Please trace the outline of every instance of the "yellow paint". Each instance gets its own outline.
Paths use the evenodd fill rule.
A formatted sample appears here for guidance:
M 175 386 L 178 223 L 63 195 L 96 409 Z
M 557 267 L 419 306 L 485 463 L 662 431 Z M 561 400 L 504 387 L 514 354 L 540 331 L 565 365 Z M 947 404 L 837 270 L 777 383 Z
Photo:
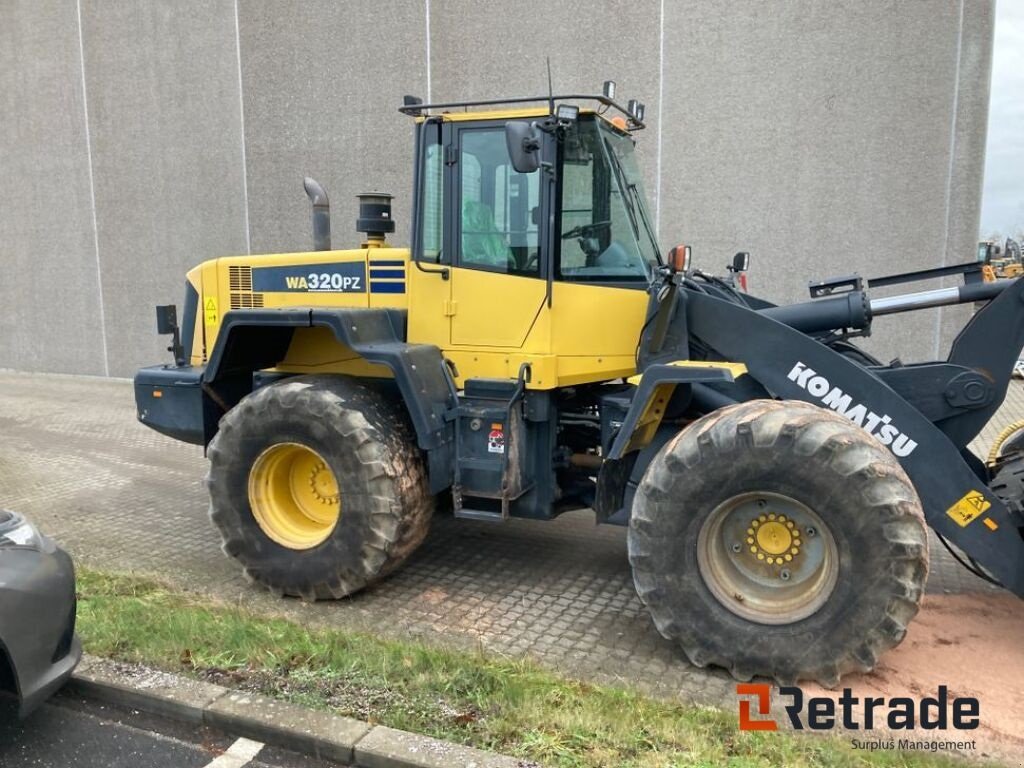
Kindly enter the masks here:
M 297 443 L 287 442 L 273 445 L 261 453 L 250 469 L 248 488 L 250 508 L 257 523 L 267 536 L 282 546 L 295 550 L 309 549 L 325 541 L 334 529 L 341 512 L 340 494 L 336 477 L 323 458 L 315 450 Z
M 332 330 L 325 327 L 297 328 L 285 357 L 275 370 L 297 373 L 336 373 L 377 378 L 391 378 L 394 374 L 385 366 L 367 362 L 351 349 L 337 341 Z
M 734 380 L 747 373 L 747 367 L 741 363 L 716 361 L 701 361 L 681 360 L 667 363 L 667 365 L 678 367 L 708 368 L 729 370 L 732 375 Z M 638 385 L 642 379 L 642 374 L 638 374 L 627 379 L 630 384 Z
M 960 526 L 965 527 L 975 519 L 984 513 L 990 508 L 991 504 L 980 491 L 971 490 L 947 510 L 946 514 Z
M 758 546 L 763 550 L 772 555 L 781 555 L 787 552 L 792 544 L 792 537 L 789 530 L 781 522 L 773 521 L 759 527 L 756 536 Z
M 546 293 L 546 284 L 544 280 L 473 269 L 453 269 L 450 282 L 453 296 L 457 297 L 457 309 L 451 316 L 451 343 L 453 347 L 464 347 L 522 349 L 543 305 Z
M 999 527 L 997 523 L 990 517 L 983 518 L 983 524 L 992 531 L 996 531 Z
M 547 105 L 542 106 L 451 112 L 445 112 L 434 117 L 440 117 L 443 122 L 501 121 L 514 120 L 526 120 L 547 117 L 550 113 Z M 627 133 L 625 118 L 610 111 L 604 112 L 597 112 L 594 108 L 580 108 L 580 115 L 597 114 L 600 119 L 621 133 Z M 419 116 L 415 120 L 420 123 L 426 118 Z

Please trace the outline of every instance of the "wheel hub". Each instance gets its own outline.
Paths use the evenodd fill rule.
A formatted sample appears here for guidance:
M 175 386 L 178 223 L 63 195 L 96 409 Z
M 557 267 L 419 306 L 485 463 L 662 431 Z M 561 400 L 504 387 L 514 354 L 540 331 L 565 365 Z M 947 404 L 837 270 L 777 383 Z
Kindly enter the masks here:
M 290 549 L 309 549 L 325 541 L 334 529 L 341 512 L 340 494 L 336 477 L 324 459 L 314 450 L 301 444 L 289 442 L 272 445 L 261 453 L 252 466 L 249 477 L 249 500 L 254 519 L 268 537 L 279 544 Z
M 752 520 L 747 530 L 747 542 L 751 554 L 770 565 L 782 565 L 793 561 L 799 554 L 802 541 L 798 538 L 800 533 L 795 527 L 795 523 L 785 516 L 770 511 L 767 515 L 763 514 Z
M 838 552 L 832 535 L 820 517 L 806 505 L 788 496 L 768 492 L 740 494 L 718 505 L 704 522 L 698 537 L 698 563 L 706 585 L 722 604 L 742 617 L 764 624 L 792 623 L 813 614 L 826 602 L 835 586 L 838 574 Z

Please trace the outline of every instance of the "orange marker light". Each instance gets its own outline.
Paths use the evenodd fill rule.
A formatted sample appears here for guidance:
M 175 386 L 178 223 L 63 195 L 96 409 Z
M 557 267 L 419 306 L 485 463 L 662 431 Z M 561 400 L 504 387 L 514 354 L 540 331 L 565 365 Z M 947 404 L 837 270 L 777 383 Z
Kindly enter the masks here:
M 669 252 L 669 264 L 673 271 L 678 272 L 684 272 L 688 270 L 690 263 L 691 250 L 690 246 L 682 245 L 678 245 Z
M 163 394 L 161 390 L 154 390 L 152 394 L 154 398 L 160 398 L 164 395 Z

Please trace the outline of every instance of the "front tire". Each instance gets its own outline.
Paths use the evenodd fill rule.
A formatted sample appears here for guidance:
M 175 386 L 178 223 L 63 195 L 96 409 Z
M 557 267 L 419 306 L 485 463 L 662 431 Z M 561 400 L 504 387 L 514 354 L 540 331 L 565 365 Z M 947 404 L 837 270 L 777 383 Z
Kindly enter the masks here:
M 928 541 L 920 501 L 904 470 L 885 447 L 846 418 L 803 402 L 758 400 L 719 409 L 688 426 L 656 455 L 637 490 L 629 531 L 629 552 L 636 588 L 662 635 L 678 642 L 692 664 L 725 666 L 738 680 L 767 675 L 786 685 L 805 678 L 833 687 L 846 672 L 872 670 L 880 655 L 901 641 L 923 595 L 928 565 Z
M 221 534 L 223 551 L 241 563 L 248 578 L 276 593 L 312 600 L 344 597 L 387 575 L 411 554 L 426 536 L 433 506 L 420 453 L 400 407 L 354 380 L 339 376 L 305 376 L 283 380 L 251 393 L 222 418 L 218 432 L 208 447 L 210 516 Z

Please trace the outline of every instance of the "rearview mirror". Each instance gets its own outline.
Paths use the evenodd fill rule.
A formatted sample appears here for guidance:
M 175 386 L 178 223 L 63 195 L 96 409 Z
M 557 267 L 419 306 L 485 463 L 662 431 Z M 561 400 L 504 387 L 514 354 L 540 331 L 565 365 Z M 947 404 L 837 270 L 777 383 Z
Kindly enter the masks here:
M 157 330 L 158 335 L 169 335 L 174 333 L 178 328 L 176 317 L 176 306 L 172 304 L 168 305 L 160 305 L 156 306 Z
M 735 272 L 744 272 L 749 269 L 750 261 L 750 256 L 749 252 L 737 252 L 734 256 L 730 271 Z
M 540 165 L 539 151 L 541 144 L 537 131 L 531 123 L 523 121 L 511 121 L 506 124 L 506 143 L 513 168 L 520 173 L 531 173 L 536 171 Z

